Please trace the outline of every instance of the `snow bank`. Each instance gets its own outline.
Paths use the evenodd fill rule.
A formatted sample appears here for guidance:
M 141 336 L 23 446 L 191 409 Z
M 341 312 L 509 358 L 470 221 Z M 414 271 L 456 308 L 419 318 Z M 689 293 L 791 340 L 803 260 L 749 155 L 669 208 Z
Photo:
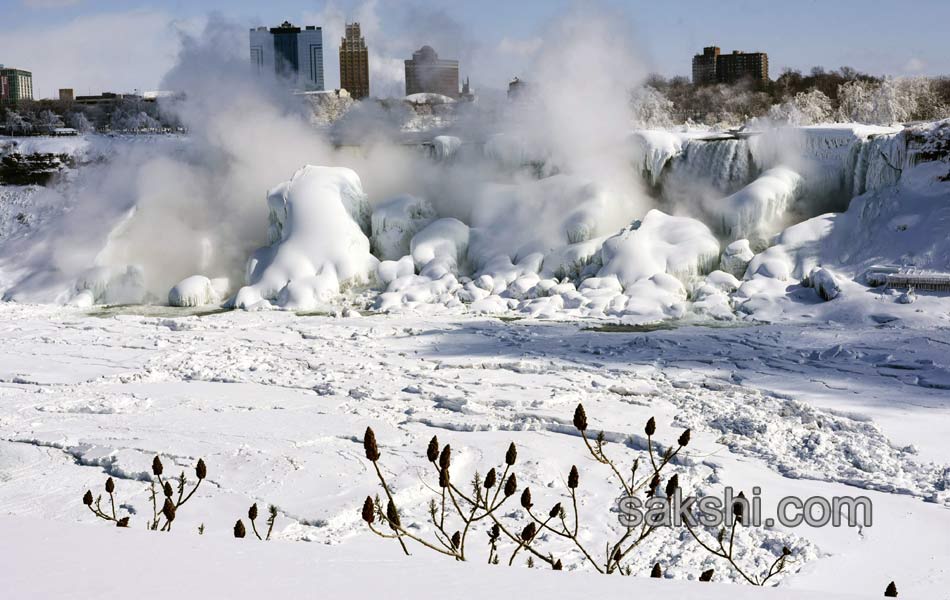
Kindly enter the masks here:
M 365 232 L 369 229 L 369 210 L 359 177 L 350 168 L 306 166 L 295 174 L 291 180 L 275 187 L 268 194 L 271 245 L 257 251 L 248 263 L 248 285 L 239 291 L 233 301 L 234 307 L 251 308 L 268 299 L 287 309 L 309 310 L 326 303 L 339 293 L 342 286 L 351 286 L 370 283 L 375 275 L 379 260 L 370 253 L 370 242 Z

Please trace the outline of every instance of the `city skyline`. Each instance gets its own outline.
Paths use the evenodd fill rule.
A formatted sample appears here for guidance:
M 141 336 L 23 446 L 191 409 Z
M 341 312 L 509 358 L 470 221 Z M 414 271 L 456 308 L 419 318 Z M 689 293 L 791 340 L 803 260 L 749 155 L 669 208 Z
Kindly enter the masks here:
M 173 65 L 182 34 L 202 31 L 212 11 L 237 29 L 290 21 L 323 26 L 324 41 L 342 38 L 345 21 L 361 21 L 365 38 L 372 40 L 370 60 L 375 94 L 391 95 L 401 84 L 402 61 L 423 45 L 431 45 L 444 55 L 459 59 L 475 87 L 502 89 L 513 76 L 523 75 L 534 58 L 548 22 L 573 4 L 567 1 L 527 2 L 509 6 L 489 0 L 475 7 L 442 1 L 424 7 L 387 0 L 319 3 L 302 12 L 299 4 L 277 0 L 262 8 L 245 0 L 233 2 L 206 0 L 166 8 L 153 2 L 102 0 L 66 0 L 60 1 L 14 0 L 0 32 L 0 62 L 33 72 L 35 97 L 56 97 L 59 87 L 73 87 L 80 93 L 157 89 L 165 72 Z M 604 2 L 601 6 L 631 21 L 630 35 L 645 70 L 667 76 L 690 76 L 690 61 L 698 48 L 713 45 L 769 53 L 772 79 L 787 67 L 806 71 L 814 65 L 832 69 L 845 65 L 877 75 L 950 75 L 950 58 L 941 46 L 940 21 L 950 17 L 950 6 L 940 2 L 924 2 L 931 17 L 915 25 L 921 33 L 908 39 L 906 31 L 891 24 L 902 19 L 901 9 L 884 2 L 856 2 L 848 0 L 829 6 L 816 2 L 798 3 L 795 8 L 743 2 L 722 6 L 711 12 L 691 10 L 692 1 L 663 6 L 640 2 Z M 335 51 L 325 57 L 326 89 L 339 87 L 339 70 Z M 108 49 L 116 44 L 128 49 L 120 60 Z

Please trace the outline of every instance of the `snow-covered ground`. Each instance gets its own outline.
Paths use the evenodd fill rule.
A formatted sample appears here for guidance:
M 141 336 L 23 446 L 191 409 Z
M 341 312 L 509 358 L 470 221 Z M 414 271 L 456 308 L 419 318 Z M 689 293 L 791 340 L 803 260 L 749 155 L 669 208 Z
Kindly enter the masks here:
M 868 274 L 950 272 L 950 121 L 891 128 L 846 124 L 728 134 L 697 130 L 620 132 L 606 148 L 504 132 L 481 141 L 439 135 L 427 149 L 386 144 L 337 151 L 283 115 L 260 119 L 260 136 L 280 132 L 279 143 L 246 144 L 248 134 L 216 112 L 187 137 L 40 139 L 5 144 L 2 152 L 67 153 L 78 165 L 48 186 L 0 186 L 0 353 L 0 538 L 0 557 L 15 557 L 14 596 L 105 596 L 140 579 L 142 556 L 193 589 L 224 578 L 241 598 L 261 595 L 248 563 L 293 594 L 307 581 L 333 591 L 356 585 L 355 595 L 434 596 L 440 581 L 460 582 L 474 596 L 491 576 L 494 588 L 549 590 L 560 598 L 586 593 L 670 593 L 682 597 L 878 597 L 893 579 L 904 597 L 936 597 L 950 582 L 950 301 L 949 292 L 879 288 Z M 739 528 L 736 559 L 749 573 L 763 573 L 785 546 L 792 552 L 777 595 L 748 588 L 728 565 L 706 552 L 681 528 L 663 528 L 626 560 L 631 573 L 645 577 L 658 562 L 668 582 L 527 570 L 481 564 L 469 570 L 416 545 L 405 559 L 394 541 L 375 538 L 359 519 L 363 499 L 380 491 L 361 444 L 364 429 L 374 427 L 405 526 L 424 536 L 434 480 L 424 450 L 433 434 L 453 448 L 453 482 L 500 465 L 510 441 L 518 446 L 517 477 L 544 510 L 567 499 L 565 483 L 571 464 L 580 468 L 579 506 L 584 542 L 598 555 L 621 529 L 610 472 L 590 458 L 570 419 L 582 402 L 594 431 L 603 431 L 609 454 L 626 467 L 645 450 L 644 422 L 655 416 L 658 442 L 669 445 L 687 427 L 693 440 L 672 466 L 687 493 L 706 496 L 759 487 L 766 516 L 783 497 L 867 496 L 873 503 L 873 527 Z M 144 531 L 151 506 L 146 482 L 156 453 L 174 473 L 205 459 L 209 476 L 167 534 Z M 84 563 L 37 582 L 37 556 L 57 561 L 82 544 L 94 562 L 119 553 L 126 576 L 105 581 L 84 576 Z M 132 531 L 115 531 L 82 506 L 83 491 L 100 490 L 107 476 L 115 478 L 120 513 L 131 518 Z M 254 502 L 279 506 L 274 541 L 233 540 L 232 527 Z M 538 540 L 570 570 L 592 571 L 583 554 L 568 541 L 542 533 Z M 477 524 L 470 557 L 487 562 L 486 526 Z M 500 519 L 519 531 L 527 516 L 513 502 Z M 713 567 L 715 584 L 688 583 Z
M 252 579 L 279 580 L 291 596 L 306 581 L 366 597 L 390 575 L 399 579 L 385 588 L 400 597 L 433 597 L 435 581 L 456 580 L 478 589 L 487 576 L 503 587 L 530 586 L 565 598 L 584 590 L 653 592 L 655 583 L 589 575 L 565 583 L 560 574 L 500 566 L 465 569 L 416 545 L 405 559 L 394 542 L 373 537 L 359 520 L 362 499 L 379 491 L 360 444 L 365 426 L 374 427 L 383 455 L 381 462 L 408 521 L 426 530 L 426 501 L 434 495 L 424 447 L 433 434 L 453 446 L 455 477 L 462 481 L 501 463 L 509 441 L 518 444 L 518 485 L 533 488 L 535 502 L 544 507 L 565 499 L 565 478 L 572 463 L 583 473 L 579 494 L 581 522 L 593 540 L 619 530 L 608 472 L 589 458 L 569 421 L 577 402 L 585 404 L 593 430 L 604 430 L 609 454 L 627 464 L 644 448 L 643 422 L 655 415 L 659 442 L 670 442 L 685 426 L 693 429 L 693 442 L 674 468 L 689 491 L 714 495 L 727 484 L 747 491 L 760 485 L 766 514 L 782 496 L 868 496 L 874 502 L 874 527 L 741 529 L 737 541 L 742 563 L 756 569 L 784 543 L 794 552 L 779 595 L 759 595 L 748 587 L 699 584 L 667 588 L 678 597 L 876 597 L 895 579 L 903 597 L 936 597 L 950 582 L 950 504 L 950 365 L 948 317 L 918 323 L 910 310 L 885 324 L 832 318 L 754 327 L 691 327 L 649 332 L 608 333 L 569 323 L 407 315 L 340 318 L 279 312 L 206 313 L 157 307 L 80 309 L 7 303 L 0 305 L 0 503 L 3 555 L 24 598 L 68 589 L 75 598 L 135 582 L 150 567 L 187 587 L 224 579 L 228 589 L 261 590 Z M 189 471 L 199 456 L 208 464 L 208 478 L 167 535 L 143 531 L 150 508 L 145 477 L 155 454 L 162 454 L 168 472 Z M 716 582 L 735 580 L 728 566 L 706 554 L 680 530 L 664 530 L 630 560 L 633 573 L 645 576 L 656 561 L 673 580 L 691 580 L 706 568 L 716 568 Z M 133 531 L 116 531 L 92 516 L 80 502 L 85 489 L 99 490 L 108 475 L 114 476 L 122 513 L 131 513 Z M 231 539 L 231 528 L 253 502 L 280 506 L 275 539 L 267 545 Z M 33 578 L 40 556 L 68 559 L 63 578 Z M 577 550 L 546 539 L 569 568 L 587 570 Z M 126 573 L 119 579 L 87 577 L 89 565 L 105 563 Z M 474 545 L 475 563 L 487 559 L 487 543 Z M 523 511 L 512 507 L 505 519 L 524 524 Z M 159 596 L 163 584 L 141 592 Z

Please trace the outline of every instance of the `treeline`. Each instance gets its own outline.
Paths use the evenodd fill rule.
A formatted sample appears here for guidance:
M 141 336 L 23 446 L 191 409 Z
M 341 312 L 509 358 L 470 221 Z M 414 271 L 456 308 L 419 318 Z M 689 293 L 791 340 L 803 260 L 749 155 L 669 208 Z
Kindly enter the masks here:
M 661 127 L 684 123 L 729 126 L 739 126 L 755 119 L 768 119 L 774 122 L 802 125 L 824 122 L 856 122 L 885 125 L 920 120 L 933 120 L 950 117 L 950 78 L 909 77 L 905 78 L 880 78 L 846 67 L 830 71 L 815 66 L 808 74 L 786 68 L 777 79 L 766 84 L 758 84 L 750 80 L 736 83 L 698 86 L 685 77 L 666 78 L 656 75 L 649 77 L 642 89 L 635 93 L 633 102 L 637 118 L 642 126 Z
M 73 129 L 80 133 L 160 133 L 180 130 L 180 124 L 174 116 L 162 111 L 158 102 L 145 100 L 138 97 L 123 97 L 112 102 L 95 105 L 82 105 L 67 101 L 49 100 L 19 102 L 16 107 L 0 107 L 0 132 L 9 135 L 48 135 L 65 128 Z

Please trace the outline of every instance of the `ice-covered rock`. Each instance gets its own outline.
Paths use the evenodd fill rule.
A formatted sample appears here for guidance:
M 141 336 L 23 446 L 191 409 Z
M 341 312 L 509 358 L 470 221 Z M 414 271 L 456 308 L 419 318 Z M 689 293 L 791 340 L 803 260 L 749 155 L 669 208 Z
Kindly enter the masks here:
M 411 255 L 416 268 L 420 271 L 434 262 L 439 266 L 450 271 L 457 273 L 459 268 L 464 266 L 469 245 L 470 231 L 469 226 L 454 218 L 443 218 L 433 222 L 423 229 L 412 238 L 410 245 Z
M 437 218 L 436 212 L 427 200 L 404 194 L 381 203 L 373 211 L 371 221 L 371 240 L 374 253 L 380 260 L 397 260 L 401 257 L 409 254 L 411 238 Z
M 748 264 L 755 256 L 751 248 L 749 241 L 745 239 L 739 239 L 727 245 L 720 258 L 720 269 L 738 278 L 742 278 L 746 271 Z
M 691 218 L 671 216 L 657 210 L 650 210 L 638 225 L 605 240 L 600 253 L 602 266 L 597 277 L 615 276 L 625 290 L 638 281 L 652 277 L 660 273 L 672 275 L 685 282 L 691 277 L 712 271 L 718 262 L 720 250 L 719 242 L 710 230 L 701 222 Z
M 378 267 L 377 275 L 378 279 L 383 285 L 387 286 L 393 281 L 398 278 L 409 276 L 415 273 L 414 261 L 410 255 L 406 255 L 397 261 L 391 260 L 387 260 L 381 261 Z
M 268 195 L 271 245 L 255 252 L 248 264 L 248 286 L 239 290 L 233 302 L 236 307 L 249 308 L 263 300 L 276 301 L 281 307 L 302 310 L 312 309 L 333 299 L 342 287 L 371 283 L 377 271 L 378 261 L 370 252 L 368 204 L 358 175 L 348 168 L 307 166 L 295 173 L 292 179 L 273 188 Z
M 228 282 L 227 278 L 211 279 L 200 275 L 196 275 L 187 278 L 177 284 L 169 291 L 168 300 L 169 305 L 177 307 L 195 307 L 216 304 L 220 302 L 228 290 Z
M 825 301 L 830 301 L 836 298 L 841 292 L 841 287 L 835 276 L 829 269 L 822 267 L 816 267 L 810 271 L 806 278 L 802 280 L 802 284 L 806 287 L 813 288 L 819 297 Z

